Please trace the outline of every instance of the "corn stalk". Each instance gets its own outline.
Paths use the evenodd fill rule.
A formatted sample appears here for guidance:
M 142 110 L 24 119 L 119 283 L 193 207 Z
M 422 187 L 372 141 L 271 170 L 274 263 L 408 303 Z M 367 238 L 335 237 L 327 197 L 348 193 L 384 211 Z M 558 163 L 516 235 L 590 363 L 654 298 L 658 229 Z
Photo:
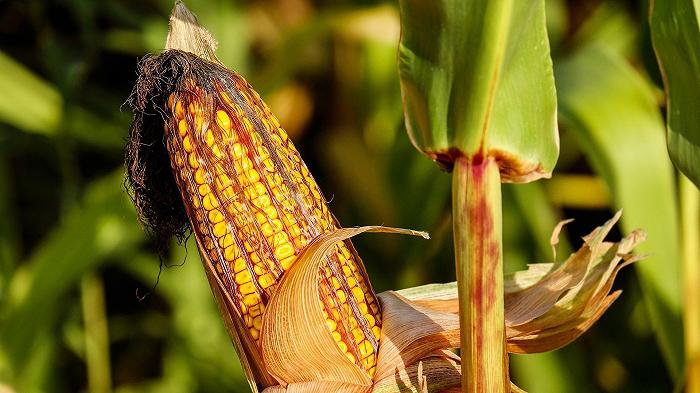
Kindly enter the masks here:
M 508 386 L 508 366 L 505 348 L 505 332 L 501 217 L 501 203 L 500 176 L 497 164 L 491 159 L 479 162 L 470 162 L 465 159 L 459 159 L 455 162 L 453 180 L 453 225 L 456 268 L 459 292 L 460 324 L 462 335 L 461 356 L 463 360 L 462 386 L 468 387 L 470 391 L 499 392 Z
M 545 22 L 543 1 L 521 2 L 510 0 L 440 0 L 436 1 L 402 0 L 401 4 L 402 36 L 399 51 L 399 68 L 407 129 L 412 142 L 416 147 L 446 170 L 453 170 L 453 223 L 461 322 L 461 355 L 467 371 L 463 373 L 463 392 L 504 392 L 508 386 L 508 361 L 505 347 L 500 182 L 524 183 L 549 176 L 558 156 L 558 135 L 556 123 L 556 98 Z

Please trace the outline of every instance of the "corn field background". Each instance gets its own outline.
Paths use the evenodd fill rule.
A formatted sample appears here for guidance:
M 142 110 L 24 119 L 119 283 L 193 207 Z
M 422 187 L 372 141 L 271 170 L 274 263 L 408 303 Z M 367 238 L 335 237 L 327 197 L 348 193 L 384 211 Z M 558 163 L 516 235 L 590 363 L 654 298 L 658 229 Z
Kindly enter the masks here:
M 138 58 L 162 49 L 172 1 L 0 0 L 0 392 L 245 392 L 249 389 L 211 295 L 193 240 L 167 249 L 160 261 L 139 224 L 124 186 L 124 145 L 132 115 L 124 103 L 134 83 Z M 649 37 L 648 5 L 645 1 L 547 0 L 547 19 L 559 101 L 561 155 L 552 179 L 503 189 L 504 270 L 522 269 L 526 263 L 551 261 L 550 232 L 561 218 L 576 218 L 566 229 L 558 250 L 560 256 L 582 243 L 580 238 L 624 206 L 622 230 L 645 227 L 650 239 L 640 251 L 651 257 L 622 272 L 615 285 L 626 292 L 591 330 L 572 345 L 552 353 L 511 357 L 513 382 L 531 392 L 670 392 L 683 375 L 676 173 L 667 155 L 664 136 L 662 83 Z M 449 175 L 435 171 L 434 164 L 414 150 L 405 134 L 396 62 L 400 27 L 396 2 L 368 0 L 314 0 L 218 1 L 190 0 L 188 5 L 219 40 L 218 56 L 224 64 L 245 76 L 276 112 L 329 199 L 330 208 L 345 226 L 381 224 L 430 231 L 430 243 L 402 237 L 361 237 L 354 241 L 377 291 L 454 280 Z

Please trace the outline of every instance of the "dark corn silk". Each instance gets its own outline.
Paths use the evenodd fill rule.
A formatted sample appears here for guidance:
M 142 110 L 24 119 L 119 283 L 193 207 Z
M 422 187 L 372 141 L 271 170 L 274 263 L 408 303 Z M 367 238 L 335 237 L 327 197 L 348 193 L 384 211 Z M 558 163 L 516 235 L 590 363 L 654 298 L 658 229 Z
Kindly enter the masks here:
M 148 84 L 157 84 L 158 97 L 153 102 L 160 102 L 165 133 L 165 140 L 175 180 L 194 234 L 236 306 L 247 332 L 255 341 L 259 340 L 263 312 L 281 277 L 294 263 L 306 245 L 320 234 L 338 228 L 338 223 L 327 207 L 323 195 L 290 139 L 268 107 L 242 77 L 231 71 L 185 52 L 171 50 L 143 64 L 141 78 L 150 78 Z M 322 301 L 328 328 L 339 347 L 349 359 L 372 375 L 374 374 L 381 322 L 379 306 L 360 259 L 349 240 L 338 243 L 326 259 L 320 284 Z M 165 87 L 162 80 L 171 81 Z

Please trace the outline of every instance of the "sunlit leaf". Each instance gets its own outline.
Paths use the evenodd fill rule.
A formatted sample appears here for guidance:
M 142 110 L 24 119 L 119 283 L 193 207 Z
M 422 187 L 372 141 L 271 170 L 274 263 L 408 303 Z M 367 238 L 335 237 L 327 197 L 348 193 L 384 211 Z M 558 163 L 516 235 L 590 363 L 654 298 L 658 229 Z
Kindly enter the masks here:
M 25 364 L 31 357 L 39 336 L 53 325 L 63 309 L 61 302 L 70 290 L 78 285 L 82 275 L 102 261 L 108 255 L 113 256 L 120 251 L 134 245 L 143 238 L 142 230 L 138 227 L 135 215 L 122 186 L 122 175 L 120 171 L 95 183 L 87 190 L 83 202 L 70 211 L 63 222 L 35 251 L 28 262 L 14 275 L 9 288 L 9 297 L 0 325 L 0 347 L 15 371 L 22 371 Z
M 580 50 L 572 57 L 559 62 L 555 69 L 562 124 L 576 134 L 581 145 L 595 169 L 608 182 L 615 207 L 624 209 L 623 228 L 627 232 L 635 228 L 645 228 L 648 232 L 648 241 L 638 249 L 650 255 L 649 259 L 636 265 L 662 352 L 673 375 L 679 375 L 682 368 L 681 299 L 679 287 L 679 251 L 677 207 L 672 167 L 664 147 L 663 122 L 651 88 L 641 76 L 619 56 L 596 47 L 588 47 Z
M 650 23 L 653 43 L 663 77 L 667 95 L 667 135 L 668 149 L 674 164 L 700 188 L 700 104 L 700 8 L 697 0 L 667 0 L 665 1 L 651 1 L 651 12 Z
M 545 26 L 544 1 L 525 2 L 513 1 L 470 1 L 448 0 L 431 1 L 401 0 L 402 37 L 399 49 L 399 68 L 407 128 L 414 144 L 432 158 L 449 167 L 454 155 L 463 154 L 468 157 L 492 155 L 498 162 L 504 181 L 522 182 L 549 176 L 558 156 L 558 135 L 556 121 L 556 100 L 548 40 Z
M 62 99 L 58 91 L 48 83 L 44 81 L 27 68 L 10 57 L 5 52 L 0 52 L 0 87 L 3 91 L 0 95 L 0 121 L 24 130 L 44 134 L 52 134 L 60 123 L 62 115 Z
M 638 34 L 638 24 L 630 15 L 622 4 L 614 2 L 601 2 L 593 11 L 590 16 L 583 21 L 583 25 L 577 30 L 573 39 L 578 45 L 582 46 L 595 44 L 603 46 L 626 57 L 634 52 Z
M 197 254 L 194 239 L 190 239 L 186 246 L 175 247 L 167 267 L 161 272 L 155 291 L 167 301 L 172 310 L 172 329 L 164 340 L 170 348 L 165 356 L 178 359 L 169 360 L 174 363 L 184 363 L 180 369 L 166 369 L 167 373 L 160 378 L 158 383 L 168 380 L 173 384 L 182 383 L 183 372 L 189 376 L 186 391 L 192 390 L 197 381 L 212 391 L 247 391 L 248 387 L 241 366 L 222 323 L 201 263 Z M 151 254 L 128 258 L 124 268 L 145 283 L 152 283 L 158 273 L 158 259 Z

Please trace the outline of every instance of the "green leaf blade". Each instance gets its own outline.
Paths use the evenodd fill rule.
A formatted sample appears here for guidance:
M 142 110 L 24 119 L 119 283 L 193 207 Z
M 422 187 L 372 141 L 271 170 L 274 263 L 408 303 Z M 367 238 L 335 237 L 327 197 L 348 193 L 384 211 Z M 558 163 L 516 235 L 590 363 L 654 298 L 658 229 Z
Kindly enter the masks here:
M 549 176 L 558 156 L 558 133 L 556 123 L 556 98 L 543 1 L 530 2 L 498 1 L 469 1 L 444 0 L 429 2 L 405 0 L 401 3 L 402 37 L 399 49 L 399 69 L 407 129 L 414 145 L 435 160 L 449 168 L 456 155 L 469 157 L 492 156 L 498 161 L 504 181 L 523 182 Z
M 6 54 L 0 51 L 0 67 L 3 71 L 0 75 L 0 85 L 4 92 L 0 97 L 0 121 L 21 129 L 41 134 L 50 135 L 54 133 L 60 123 L 63 113 L 63 101 L 61 95 L 53 86 L 42 80 L 23 65 L 17 62 Z
M 674 376 L 680 375 L 683 365 L 683 350 L 681 317 L 682 303 L 680 289 L 678 215 L 673 169 L 664 147 L 663 121 L 656 105 L 651 88 L 641 76 L 620 56 L 593 46 L 580 50 L 572 57 L 557 63 L 556 74 L 562 125 L 575 134 L 596 172 L 601 174 L 610 187 L 615 209 L 624 209 L 622 228 L 625 233 L 640 227 L 648 231 L 648 241 L 637 249 L 641 252 L 649 254 L 649 258 L 636 265 L 647 306 L 663 354 L 670 372 Z
M 667 1 L 652 1 L 650 21 L 652 40 L 667 91 L 667 140 L 669 153 L 675 165 L 700 188 L 700 109 L 700 38 L 699 3 L 692 0 L 669 0 Z

